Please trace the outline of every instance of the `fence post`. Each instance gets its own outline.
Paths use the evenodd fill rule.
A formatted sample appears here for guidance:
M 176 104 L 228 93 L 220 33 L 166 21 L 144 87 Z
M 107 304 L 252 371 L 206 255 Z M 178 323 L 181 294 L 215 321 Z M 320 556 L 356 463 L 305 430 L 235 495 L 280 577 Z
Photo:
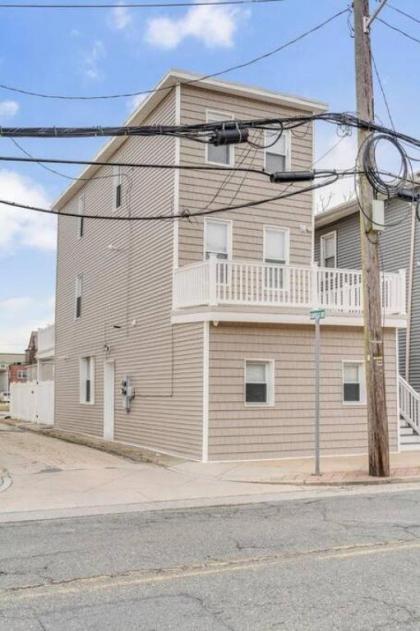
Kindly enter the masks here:
M 399 313 L 406 315 L 407 311 L 406 298 L 406 269 L 399 269 L 398 275 L 399 273 L 399 285 L 400 283 L 399 292 L 399 302 L 400 300 L 399 309 Z
M 213 253 L 209 253 L 209 264 L 208 262 L 209 269 L 209 306 L 217 306 L 217 256 Z
M 312 265 L 311 274 L 311 307 L 316 308 L 321 306 L 320 302 L 320 298 L 318 288 L 318 280 L 319 272 L 318 263 L 314 262 Z

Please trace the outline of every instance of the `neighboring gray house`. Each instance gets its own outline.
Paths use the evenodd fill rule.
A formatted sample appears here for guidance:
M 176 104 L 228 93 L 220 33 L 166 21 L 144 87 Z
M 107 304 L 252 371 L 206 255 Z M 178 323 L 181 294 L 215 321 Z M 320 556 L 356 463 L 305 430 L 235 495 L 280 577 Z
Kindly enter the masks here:
M 313 125 L 303 134 L 288 133 L 274 140 L 268 131 L 264 138 L 253 132 L 254 148 L 245 144 L 223 147 L 197 143 L 188 138 L 158 137 L 118 137 L 105 144 L 96 158 L 108 165 L 91 164 L 57 201 L 54 208 L 59 211 L 57 260 L 55 422 L 60 429 L 84 433 L 198 460 L 245 460 L 312 456 L 314 445 L 314 328 L 308 312 L 321 303 L 327 310 L 322 339 L 321 391 L 323 418 L 321 441 L 323 454 L 367 453 L 367 415 L 359 270 L 349 280 L 339 269 L 317 270 L 313 265 L 313 213 L 311 193 L 215 215 L 165 222 L 100 221 L 65 216 L 66 212 L 142 217 L 171 212 L 179 214 L 278 196 L 279 187 L 264 177 L 223 172 L 226 166 L 304 170 L 311 168 L 313 157 Z M 201 80 L 197 75 L 176 71 L 168 73 L 128 120 L 130 124 L 196 124 L 208 121 L 302 115 L 326 110 L 322 103 L 221 80 Z M 399 451 L 396 330 L 405 325 L 405 281 L 396 273 L 386 275 L 385 325 L 386 365 L 388 419 L 391 451 Z M 175 165 L 217 165 L 222 171 L 116 168 L 117 161 Z
M 399 330 L 398 339 L 400 376 L 409 383 L 416 393 L 420 393 L 420 227 L 416 218 L 415 210 L 411 203 L 394 198 L 385 202 L 385 223 L 387 227 L 380 234 L 380 253 L 383 272 L 397 272 L 402 269 L 406 270 L 407 292 L 407 327 Z M 356 201 L 352 200 L 332 208 L 315 216 L 315 233 L 314 256 L 316 262 L 322 267 L 336 267 L 350 269 L 360 269 L 361 264 L 359 208 Z M 418 426 L 420 421 L 419 414 L 420 407 L 417 402 L 413 415 L 413 423 Z M 405 396 L 404 384 L 400 382 L 400 398 Z M 414 393 L 408 395 L 418 401 Z M 419 438 L 415 442 L 420 444 Z

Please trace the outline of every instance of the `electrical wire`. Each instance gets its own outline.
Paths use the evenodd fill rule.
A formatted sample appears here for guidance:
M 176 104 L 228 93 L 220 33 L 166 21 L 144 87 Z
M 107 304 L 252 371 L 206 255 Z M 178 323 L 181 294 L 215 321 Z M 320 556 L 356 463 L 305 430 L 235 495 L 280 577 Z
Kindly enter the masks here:
M 395 26 L 386 21 L 381 18 L 377 17 L 376 19 L 380 22 L 385 25 L 389 28 L 399 33 L 405 37 L 415 42 L 420 44 L 420 39 L 417 38 L 408 33 L 402 29 Z
M 223 69 L 219 71 L 203 75 L 199 77 L 178 82 L 179 85 L 190 85 L 223 75 L 233 71 L 245 68 L 259 62 L 276 54 L 295 44 L 324 27 L 342 15 L 348 13 L 350 9 L 348 7 L 336 13 L 315 26 L 281 45 L 267 52 L 246 61 Z M 73 95 L 52 94 L 37 92 L 5 84 L 0 84 L 0 88 L 4 90 L 30 96 L 47 99 L 72 100 L 97 100 L 125 98 L 142 95 L 148 95 L 163 91 L 169 92 L 174 86 L 165 87 L 121 93 L 101 95 L 91 95 L 87 96 Z
M 389 120 L 390 120 L 391 126 L 395 133 L 396 129 L 391 112 L 390 107 L 384 88 L 376 61 L 372 52 L 371 51 L 371 56 L 375 73 L 385 105 L 387 112 Z
M 419 24 L 420 24 L 420 19 L 396 7 L 391 4 L 387 3 L 386 7 L 406 17 Z
M 340 175 L 335 173 L 333 177 L 329 177 L 327 181 L 315 184 L 287 193 L 282 193 L 278 195 L 236 205 L 231 205 L 209 210 L 197 211 L 192 213 L 185 211 L 181 214 L 168 214 L 149 216 L 132 216 L 110 215 L 97 215 L 62 212 L 55 210 L 51 210 L 31 205 L 0 199 L 0 203 L 13 208 L 18 208 L 63 217 L 72 217 L 88 219 L 118 221 L 134 221 L 138 222 L 161 221 L 187 219 L 194 217 L 210 215 L 235 210 L 257 206 L 282 199 L 292 197 L 297 195 L 315 190 L 334 183 L 339 179 Z M 344 175 L 350 175 L 349 172 Z

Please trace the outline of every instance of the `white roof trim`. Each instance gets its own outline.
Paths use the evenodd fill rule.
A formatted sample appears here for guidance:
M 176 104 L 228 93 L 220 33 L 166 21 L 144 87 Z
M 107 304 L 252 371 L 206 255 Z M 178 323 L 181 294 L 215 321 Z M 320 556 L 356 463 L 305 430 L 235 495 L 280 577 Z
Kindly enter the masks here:
M 152 111 L 170 92 L 175 85 L 184 83 L 212 90 L 278 104 L 296 109 L 301 109 L 314 114 L 328 110 L 327 104 L 318 101 L 281 93 L 233 82 L 229 82 L 217 79 L 200 79 L 201 75 L 179 70 L 170 70 L 160 81 L 155 88 L 158 92 L 151 92 L 125 122 L 124 125 L 141 124 Z M 81 173 L 78 179 L 71 184 L 56 200 L 52 205 L 52 209 L 61 210 L 84 184 L 82 178 L 90 178 L 101 167 L 97 165 L 88 165 Z M 126 141 L 128 137 L 112 137 L 97 153 L 91 161 L 107 161 L 118 148 Z
M 354 200 L 336 206 L 324 212 L 315 215 L 315 230 L 329 225 L 343 218 L 351 215 L 358 212 L 357 202 Z

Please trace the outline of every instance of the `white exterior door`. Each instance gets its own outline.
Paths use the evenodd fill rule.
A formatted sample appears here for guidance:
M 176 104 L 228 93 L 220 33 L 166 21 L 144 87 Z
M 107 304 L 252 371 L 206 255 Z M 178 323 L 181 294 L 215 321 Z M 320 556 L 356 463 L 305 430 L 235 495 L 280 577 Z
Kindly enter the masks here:
M 104 366 L 104 417 L 103 438 L 109 440 L 113 440 L 114 436 L 114 415 L 115 393 L 115 365 L 114 361 L 105 361 Z

